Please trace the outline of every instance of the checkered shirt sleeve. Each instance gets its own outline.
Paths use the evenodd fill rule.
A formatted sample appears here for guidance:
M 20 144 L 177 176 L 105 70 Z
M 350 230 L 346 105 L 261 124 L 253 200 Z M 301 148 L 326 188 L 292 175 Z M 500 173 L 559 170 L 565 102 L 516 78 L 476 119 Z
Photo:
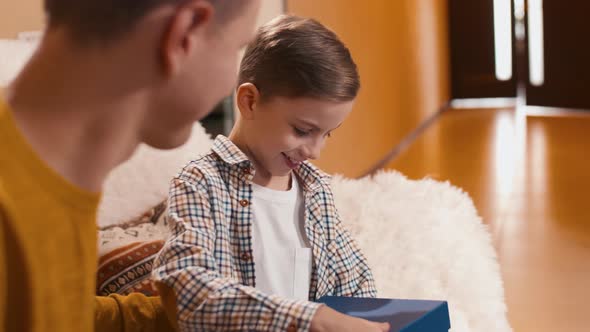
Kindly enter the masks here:
M 331 269 L 336 281 L 334 289 L 334 295 L 338 296 L 361 297 L 377 297 L 377 292 L 373 276 L 365 257 L 358 245 L 349 232 L 343 225 L 334 204 L 333 197 L 331 192 L 327 192 L 325 199 L 327 208 L 334 210 L 330 213 L 335 219 L 327 224 L 334 228 L 335 236 L 334 240 L 329 242 L 327 250 L 333 253 L 330 257 L 329 269 Z

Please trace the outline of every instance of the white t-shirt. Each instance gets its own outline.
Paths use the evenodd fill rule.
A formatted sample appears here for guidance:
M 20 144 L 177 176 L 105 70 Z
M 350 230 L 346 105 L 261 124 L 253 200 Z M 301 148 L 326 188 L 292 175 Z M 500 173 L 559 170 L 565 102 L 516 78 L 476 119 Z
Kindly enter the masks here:
M 252 183 L 253 194 L 252 203 L 254 218 L 252 233 L 256 288 L 267 294 L 272 294 L 295 299 L 308 300 L 312 265 L 311 249 L 305 233 L 304 206 L 303 192 L 296 178 L 292 176 L 292 188 L 288 191 L 279 191 L 260 186 Z

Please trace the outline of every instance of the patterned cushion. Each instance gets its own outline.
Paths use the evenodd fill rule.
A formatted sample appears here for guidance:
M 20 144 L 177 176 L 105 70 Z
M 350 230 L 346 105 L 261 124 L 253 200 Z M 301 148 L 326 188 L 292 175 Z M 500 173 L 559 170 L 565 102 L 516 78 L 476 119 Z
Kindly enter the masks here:
M 152 263 L 156 255 L 160 250 L 165 242 L 161 240 L 141 242 L 132 243 L 118 248 L 102 256 L 99 260 L 99 265 L 97 275 L 97 295 L 104 296 L 114 293 L 125 295 L 135 292 L 139 292 L 149 296 L 157 295 L 157 291 L 151 280 Z

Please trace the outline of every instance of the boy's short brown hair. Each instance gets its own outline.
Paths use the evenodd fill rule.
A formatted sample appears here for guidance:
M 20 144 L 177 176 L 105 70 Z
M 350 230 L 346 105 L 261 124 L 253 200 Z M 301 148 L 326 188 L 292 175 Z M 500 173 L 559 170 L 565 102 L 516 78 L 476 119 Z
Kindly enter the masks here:
M 283 15 L 276 18 L 259 29 L 254 40 L 250 42 L 240 65 L 239 84 L 248 83 L 254 84 L 260 92 L 263 100 L 276 96 L 287 97 L 310 97 L 335 101 L 349 101 L 355 98 L 360 87 L 360 80 L 357 68 L 348 49 L 333 32 L 315 20 L 289 15 Z
M 99 41 L 106 42 L 116 39 L 129 30 L 143 17 L 152 10 L 161 5 L 168 4 L 181 4 L 187 0 L 44 0 L 44 6 L 48 21 L 48 27 L 62 26 L 67 28 L 69 33 L 77 42 L 84 43 Z M 215 6 L 217 19 L 221 21 L 233 16 L 245 1 L 227 0 L 207 0 Z

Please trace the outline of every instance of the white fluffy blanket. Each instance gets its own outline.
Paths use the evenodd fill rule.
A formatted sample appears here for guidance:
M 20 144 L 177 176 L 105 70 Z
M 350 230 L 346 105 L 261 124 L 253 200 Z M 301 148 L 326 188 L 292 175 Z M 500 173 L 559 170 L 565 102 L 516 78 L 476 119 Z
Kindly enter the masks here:
M 5 87 L 18 73 L 33 53 L 38 43 L 37 41 L 16 40 L 4 39 L 0 39 L 0 87 Z
M 397 172 L 388 171 L 378 174 L 373 179 L 350 180 L 335 177 L 333 184 L 336 203 L 343 220 L 364 251 L 374 272 L 380 297 L 424 299 L 443 299 L 448 300 L 453 332 L 507 332 L 511 330 L 507 320 L 503 286 L 495 251 L 492 246 L 489 232 L 478 216 L 472 201 L 467 194 L 449 184 L 427 179 L 416 181 L 409 180 Z

